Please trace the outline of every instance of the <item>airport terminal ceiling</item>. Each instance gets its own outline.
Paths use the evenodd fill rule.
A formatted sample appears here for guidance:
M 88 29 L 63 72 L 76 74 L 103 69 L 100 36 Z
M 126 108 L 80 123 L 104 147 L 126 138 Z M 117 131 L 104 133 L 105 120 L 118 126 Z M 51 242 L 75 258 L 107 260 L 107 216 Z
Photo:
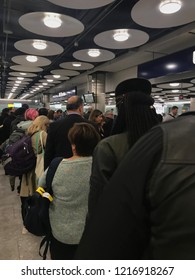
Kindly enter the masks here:
M 165 14 L 158 9 L 164 7 L 163 0 L 119 0 L 115 1 L 111 0 L 30 0 L 26 1 L 20 0 L 0 0 L 1 7 L 0 12 L 1 30 L 0 34 L 1 56 L 1 98 L 37 99 L 45 93 L 59 92 L 58 85 L 75 84 L 81 82 L 90 74 L 100 71 L 107 73 L 120 71 L 138 65 L 138 75 L 150 79 L 154 87 L 154 93 L 162 94 L 164 99 L 170 99 L 182 95 L 186 99 L 191 97 L 195 91 L 195 66 L 192 62 L 192 55 L 195 48 L 195 23 L 194 19 L 195 9 L 195 0 L 170 1 L 182 4 L 178 12 Z M 176 57 L 176 68 L 162 68 L 162 61 L 171 64 Z M 180 83 L 174 89 L 168 84 L 171 82 Z M 180 90 L 175 93 L 171 90 Z

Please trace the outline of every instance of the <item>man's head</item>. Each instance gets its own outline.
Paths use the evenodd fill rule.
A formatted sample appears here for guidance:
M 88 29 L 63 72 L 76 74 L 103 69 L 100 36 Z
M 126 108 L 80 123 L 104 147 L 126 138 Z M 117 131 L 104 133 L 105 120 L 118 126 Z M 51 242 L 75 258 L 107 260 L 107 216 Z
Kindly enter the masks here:
M 175 116 L 176 116 L 178 112 L 178 107 L 177 106 L 173 106 L 171 110 L 171 111 L 174 117 Z
M 114 117 L 113 109 L 109 109 L 111 110 L 107 110 L 104 115 L 107 119 L 108 118 L 113 119 Z
M 68 99 L 67 103 L 66 108 L 67 106 L 67 111 L 69 112 L 73 111 L 71 112 L 76 112 L 80 114 L 81 115 L 83 115 L 83 101 L 81 97 L 77 96 L 72 96 Z

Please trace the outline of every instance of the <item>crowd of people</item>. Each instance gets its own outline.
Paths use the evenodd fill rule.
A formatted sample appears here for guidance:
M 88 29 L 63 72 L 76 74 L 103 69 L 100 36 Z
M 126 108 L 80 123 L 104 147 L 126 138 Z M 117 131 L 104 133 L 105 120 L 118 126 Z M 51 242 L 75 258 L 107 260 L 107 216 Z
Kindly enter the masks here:
M 193 246 L 195 229 L 194 220 L 195 206 L 193 199 L 195 192 L 195 153 L 193 148 L 195 119 L 192 111 L 177 117 L 178 107 L 174 106 L 168 116 L 163 119 L 156 113 L 151 95 L 151 84 L 147 79 L 133 78 L 119 83 L 115 90 L 116 104 L 118 113 L 115 118 L 112 110 L 104 112 L 92 107 L 85 114 L 83 99 L 78 96 L 71 96 L 67 102 L 67 110 L 65 115 L 60 109 L 56 112 L 42 107 L 38 110 L 30 108 L 25 104 L 14 112 L 6 108 L 2 110 L 0 121 L 0 155 L 6 152 L 6 147 L 15 141 L 21 132 L 31 136 L 32 145 L 35 155 L 42 154 L 44 162 L 44 174 L 39 178 L 36 174 L 36 167 L 20 177 L 20 185 L 17 189 L 21 199 L 21 206 L 22 218 L 24 221 L 26 213 L 25 203 L 27 198 L 33 194 L 38 186 L 46 187 L 46 179 L 48 168 L 54 158 L 59 157 L 63 158 L 56 170 L 52 183 L 53 197 L 49 210 L 49 214 L 52 232 L 50 243 L 50 258 L 55 260 L 66 259 L 194 259 L 195 255 Z M 11 191 L 15 189 L 15 176 L 9 176 Z M 22 232 L 24 235 L 27 231 L 24 226 Z

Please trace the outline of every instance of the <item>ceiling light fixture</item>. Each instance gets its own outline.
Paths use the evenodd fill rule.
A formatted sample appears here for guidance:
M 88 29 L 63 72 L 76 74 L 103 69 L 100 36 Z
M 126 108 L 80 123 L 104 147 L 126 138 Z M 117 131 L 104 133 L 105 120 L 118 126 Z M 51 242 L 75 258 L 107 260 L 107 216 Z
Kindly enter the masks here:
M 176 87 L 180 85 L 180 83 L 170 83 L 169 85 L 173 87 Z
M 177 12 L 181 9 L 182 3 L 181 1 L 177 0 L 165 0 L 160 3 L 159 8 L 160 12 L 166 14 L 172 14 Z
M 43 50 L 47 48 L 47 44 L 46 41 L 42 40 L 34 40 L 34 42 L 32 44 L 34 48 L 39 50 Z
M 96 57 L 100 56 L 101 53 L 99 49 L 89 49 L 88 54 L 88 55 L 92 57 Z
M 72 65 L 72 66 L 77 67 L 81 67 L 81 63 L 77 62 L 73 62 Z
M 195 64 L 195 51 L 193 51 L 193 64 Z
M 47 79 L 47 82 L 51 83 L 52 81 L 53 83 L 53 79 Z
M 30 56 L 26 56 L 26 60 L 33 63 L 36 62 L 37 62 L 38 59 L 37 56 L 33 56 L 29 55 Z
M 177 89 L 171 91 L 174 93 L 178 93 L 180 91 Z
M 26 73 L 20 73 L 20 75 L 26 75 Z
M 44 17 L 43 21 L 46 26 L 50 28 L 59 28 L 62 24 L 62 20 L 60 18 L 60 14 L 54 13 L 45 13 L 45 17 Z
M 114 33 L 113 37 L 115 41 L 122 42 L 128 40 L 128 39 L 130 36 L 130 34 L 129 34 L 127 29 L 117 29 L 119 30 L 115 30 Z
M 19 99 L 23 99 L 27 97 L 28 96 L 30 95 L 28 94 L 26 94 Z
M 177 68 L 177 65 L 175 64 L 167 64 L 166 67 L 168 69 L 173 69 Z
M 13 94 L 14 93 L 10 93 L 8 97 L 9 100 L 12 96 Z
M 18 80 L 23 80 L 25 78 L 23 77 L 17 77 Z
M 58 75 L 54 75 L 52 76 L 56 79 L 58 79 L 62 76 Z

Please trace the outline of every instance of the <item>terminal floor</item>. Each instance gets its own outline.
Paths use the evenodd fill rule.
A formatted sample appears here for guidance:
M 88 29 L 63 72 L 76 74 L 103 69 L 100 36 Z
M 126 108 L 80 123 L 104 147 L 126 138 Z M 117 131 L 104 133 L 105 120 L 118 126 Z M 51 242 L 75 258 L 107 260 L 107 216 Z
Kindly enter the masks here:
M 0 165 L 0 226 L 0 260 L 37 260 L 42 259 L 39 255 L 39 245 L 42 238 L 33 235 L 28 232 L 26 234 L 22 234 L 22 227 L 23 229 L 20 207 L 21 209 L 20 198 L 17 194 L 16 190 L 12 192 L 9 185 L 8 176 L 4 176 L 4 171 L 2 165 Z

